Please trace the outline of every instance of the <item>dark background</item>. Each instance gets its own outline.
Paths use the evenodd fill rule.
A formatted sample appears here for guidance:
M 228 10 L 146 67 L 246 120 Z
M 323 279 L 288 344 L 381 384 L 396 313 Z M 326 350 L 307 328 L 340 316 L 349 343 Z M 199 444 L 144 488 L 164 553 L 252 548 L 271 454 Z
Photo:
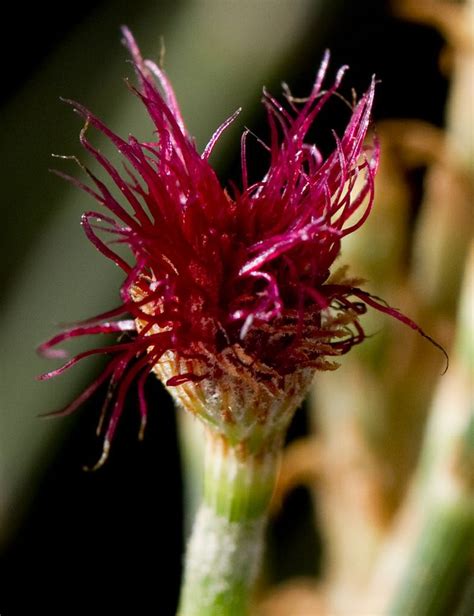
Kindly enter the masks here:
M 146 390 L 153 407 L 144 443 L 136 440 L 138 410 L 132 393 L 108 462 L 99 472 L 85 473 L 81 465 L 95 461 L 100 445 L 94 435 L 97 412 L 105 391 L 99 393 L 75 415 L 47 463 L 41 468 L 25 512 L 19 509 L 18 518 L 0 556 L 0 613 L 4 616 L 125 613 L 173 615 L 177 602 L 183 549 L 180 462 L 176 441 L 175 415 L 170 402 L 159 383 L 151 378 Z M 394 17 L 386 1 L 347 2 L 324 30 L 324 36 L 303 35 L 298 55 L 289 59 L 285 73 L 276 78 L 290 81 L 294 93 L 308 92 L 324 46 L 331 48 L 334 67 L 348 62 L 352 68 L 346 81 L 362 92 L 374 72 L 381 80 L 376 98 L 375 119 L 398 117 L 419 118 L 441 125 L 447 85 L 436 63 L 443 43 L 439 35 L 427 27 L 406 23 Z M 40 75 L 50 58 L 84 24 L 96 20 L 97 29 L 114 29 L 129 18 L 133 27 L 133 11 L 122 8 L 120 3 L 87 1 L 61 8 L 36 4 L 26 9 L 18 3 L 12 6 L 7 28 L 11 34 L 1 39 L 2 74 L 1 105 L 12 105 L 17 95 L 34 76 Z M 269 531 L 270 542 L 268 575 L 271 580 L 317 572 L 317 558 L 302 556 L 294 529 L 308 528 L 304 546 L 313 545 L 316 554 L 318 539 L 311 526 L 310 499 L 304 490 L 299 490 L 289 497 L 284 509 Z M 11 243 L 4 243 L 2 288 L 8 290 L 12 277 L 12 259 L 20 268 L 31 238 L 47 217 L 36 222 L 26 210 L 6 226 Z M 219 165 L 221 177 L 237 177 L 238 142 Z M 306 431 L 305 411 L 300 412 L 291 431 L 291 438 Z M 264 134 L 263 114 L 256 109 L 252 126 Z M 8 154 L 22 166 L 21 149 Z M 6 202 L 1 204 L 6 219 L 14 206 Z M 22 216 L 34 221 L 22 226 Z M 38 108 L 38 123 L 42 117 L 42 108 Z M 321 31 L 320 23 L 314 25 L 314 31 Z M 171 5 L 162 1 L 164 12 Z M 422 180 L 422 170 L 414 182 Z M 27 181 L 29 169 L 23 169 Z

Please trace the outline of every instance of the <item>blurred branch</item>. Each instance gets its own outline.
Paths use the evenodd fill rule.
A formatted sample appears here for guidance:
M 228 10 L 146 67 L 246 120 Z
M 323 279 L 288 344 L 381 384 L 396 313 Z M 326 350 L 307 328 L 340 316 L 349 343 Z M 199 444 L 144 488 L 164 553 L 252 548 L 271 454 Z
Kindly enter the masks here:
M 470 563 L 474 553 L 474 418 L 471 401 L 474 357 L 472 322 L 474 290 L 474 248 L 466 270 L 456 343 L 452 365 L 447 375 L 442 378 L 435 397 L 416 475 L 410 492 L 376 568 L 368 599 L 370 609 L 393 615 L 414 616 L 442 615 L 454 607 L 457 593 L 468 579 Z
M 454 47 L 454 63 L 448 104 L 443 156 L 429 168 L 425 181 L 425 192 L 415 236 L 413 282 L 421 301 L 426 305 L 436 309 L 438 316 L 451 318 L 455 311 L 461 283 L 461 274 L 471 236 L 472 202 L 474 187 L 474 139 L 472 115 L 472 102 L 474 95 L 474 85 L 472 77 L 474 70 L 474 45 L 461 45 L 459 38 L 450 31 L 447 35 Z M 472 43 L 474 39 L 474 1 L 470 1 L 461 5 L 444 2 L 404 2 L 409 15 L 412 10 L 418 19 L 428 19 L 428 14 L 435 18 L 437 10 L 440 23 L 447 20 L 446 13 L 453 14 L 450 23 L 463 33 L 462 38 L 469 36 Z
M 275 513 L 279 510 L 286 495 L 294 488 L 299 485 L 310 485 L 316 480 L 319 475 L 323 461 L 321 457 L 321 445 L 316 437 L 308 437 L 299 439 L 284 449 L 281 467 L 271 505 L 272 512 Z
M 315 587 L 313 580 L 295 579 L 273 589 L 269 595 L 261 600 L 252 614 L 255 616 L 320 616 L 327 614 L 324 597 L 323 593 L 319 589 Z
M 393 3 L 394 13 L 402 18 L 431 26 L 439 30 L 449 43 L 459 48 L 463 47 L 472 49 L 474 43 L 474 39 L 472 35 L 472 28 L 469 23 L 469 15 L 466 20 L 466 7 L 448 0 L 418 0 L 415 2 L 412 0 L 400 0 Z
M 343 368 L 328 379 L 319 374 L 313 392 L 315 427 L 320 431 L 323 457 L 333 460 L 324 467 L 315 489 L 327 554 L 325 585 L 330 613 L 346 613 L 363 605 L 368 613 L 384 613 L 382 597 L 387 595 L 406 552 L 417 562 L 433 561 L 429 579 L 434 585 L 440 576 L 440 605 L 466 565 L 465 545 L 470 523 L 465 490 L 453 504 L 443 503 L 439 511 L 434 501 L 430 516 L 415 525 L 413 515 L 405 522 L 409 528 L 393 537 L 393 557 L 386 569 L 386 579 L 367 588 L 375 564 L 387 538 L 391 536 L 391 521 L 401 505 L 407 509 L 405 497 L 420 453 L 420 446 L 434 386 L 441 368 L 437 357 L 426 348 L 425 342 L 391 324 L 384 323 L 382 332 L 344 359 Z M 438 340 L 450 348 L 452 341 L 463 268 L 471 235 L 472 175 L 472 46 L 459 43 L 467 37 L 463 35 L 452 40 L 457 45 L 447 117 L 447 132 L 416 121 L 386 121 L 379 128 L 382 141 L 382 157 L 374 210 L 365 228 L 344 244 L 344 255 L 358 273 L 365 274 L 378 293 L 394 305 L 398 303 Z M 398 614 L 429 614 L 421 606 L 429 591 L 420 581 L 419 596 L 415 597 L 420 570 L 413 577 L 411 568 L 405 579 L 405 590 L 400 590 L 391 608 Z M 411 196 L 406 177 L 407 168 L 427 167 L 424 195 L 413 238 L 407 217 Z M 451 536 L 451 578 L 441 570 L 441 537 L 455 532 L 456 527 L 460 532 Z M 450 21 L 453 28 L 463 20 L 472 25 L 470 18 L 470 6 L 454 7 L 460 15 Z M 441 384 L 455 400 L 458 384 L 454 376 L 448 375 Z M 420 18 L 426 8 L 438 3 L 413 2 Z M 374 316 L 367 318 L 369 330 L 376 331 L 382 327 Z M 448 19 L 441 9 L 439 20 Z M 411 553 L 415 543 L 417 556 Z

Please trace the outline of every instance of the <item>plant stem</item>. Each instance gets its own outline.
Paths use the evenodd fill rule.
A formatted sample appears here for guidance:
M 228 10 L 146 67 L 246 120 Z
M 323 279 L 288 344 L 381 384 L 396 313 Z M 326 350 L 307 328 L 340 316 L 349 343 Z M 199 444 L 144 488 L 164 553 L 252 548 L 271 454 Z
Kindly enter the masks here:
M 412 562 L 401 582 L 399 590 L 389 611 L 390 616 L 442 616 L 454 609 L 456 596 L 468 571 L 473 547 L 473 513 L 472 502 L 467 497 L 464 502 L 459 502 L 454 506 L 441 508 L 428 515 L 414 550 Z
M 442 378 L 435 394 L 415 479 L 405 505 L 376 572 L 372 586 L 372 592 L 389 599 L 378 612 L 390 616 L 440 616 L 453 613 L 468 582 L 474 544 L 474 414 L 472 408 L 472 373 L 474 350 L 472 330 L 474 267 L 474 245 L 465 275 L 464 289 L 461 297 L 457 336 L 449 372 Z
M 273 452 L 257 456 L 243 453 L 230 445 L 221 437 L 207 433 L 206 442 L 203 500 L 197 514 L 186 554 L 185 571 L 178 614 L 182 616 L 243 616 L 247 613 L 251 590 L 259 568 L 263 546 L 263 535 L 269 503 L 274 487 L 278 456 Z

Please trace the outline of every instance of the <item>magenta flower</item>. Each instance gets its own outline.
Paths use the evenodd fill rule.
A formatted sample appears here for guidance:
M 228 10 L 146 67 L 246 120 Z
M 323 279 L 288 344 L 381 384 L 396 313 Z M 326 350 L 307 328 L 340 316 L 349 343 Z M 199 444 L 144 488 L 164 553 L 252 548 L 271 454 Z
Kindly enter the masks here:
M 123 29 L 125 42 L 132 55 L 140 87 L 133 90 L 145 105 L 156 130 L 156 139 L 146 143 L 118 137 L 82 105 L 69 101 L 86 122 L 80 136 L 81 144 L 100 164 L 124 197 L 124 207 L 97 176 L 84 167 L 94 187 L 59 172 L 98 201 L 109 213 L 86 211 L 81 218 L 85 233 L 95 247 L 124 271 L 120 306 L 63 331 L 41 346 L 41 352 L 51 357 L 64 357 L 64 352 L 53 347 L 75 336 L 118 333 L 118 342 L 78 354 L 61 367 L 40 377 L 44 380 L 60 374 L 87 356 L 109 353 L 111 361 L 102 373 L 80 396 L 59 413 L 70 414 L 104 382 L 110 383 L 101 421 L 105 427 L 104 460 L 123 409 L 126 394 L 133 382 L 137 384 L 143 430 L 148 415 L 143 385 L 151 370 L 156 372 L 180 402 L 209 422 L 238 441 L 246 439 L 232 396 L 237 396 L 234 384 L 243 382 L 254 398 L 251 411 L 248 404 L 238 405 L 247 409 L 244 424 L 264 424 L 275 403 L 280 414 L 283 397 L 302 397 L 316 369 L 334 369 L 334 359 L 365 339 L 359 317 L 370 306 L 387 313 L 420 331 L 416 324 L 357 286 L 342 270 L 329 273 L 340 252 L 342 239 L 362 226 L 372 207 L 379 150 L 375 137 L 366 141 L 374 95 L 375 80 L 355 106 L 342 137 L 334 136 L 334 152 L 324 159 L 317 147 L 304 139 L 322 109 L 337 91 L 347 67 L 340 68 L 333 83 L 323 88 L 330 55 L 326 53 L 309 96 L 301 102 L 287 92 L 284 105 L 264 91 L 263 103 L 267 111 L 270 142 L 259 141 L 269 160 L 267 174 L 257 183 L 249 184 L 246 157 L 247 129 L 241 139 L 242 187 L 223 188 L 208 160 L 222 132 L 237 118 L 238 111 L 218 128 L 201 155 L 185 127 L 174 93 L 163 70 L 148 60 L 144 61 L 129 30 Z M 121 173 L 89 142 L 85 132 L 91 126 L 109 137 L 125 160 L 125 172 Z M 131 254 L 130 263 L 114 251 L 114 244 L 127 244 Z M 219 390 L 217 409 L 205 409 L 201 399 L 213 400 Z

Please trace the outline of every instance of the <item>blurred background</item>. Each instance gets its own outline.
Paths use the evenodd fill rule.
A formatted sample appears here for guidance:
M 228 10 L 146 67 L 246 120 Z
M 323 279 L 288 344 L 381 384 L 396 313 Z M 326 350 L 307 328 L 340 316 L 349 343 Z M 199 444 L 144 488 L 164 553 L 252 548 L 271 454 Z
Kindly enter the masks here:
M 1 142 L 2 208 L 0 426 L 0 614 L 7 616 L 30 614 L 110 614 L 128 609 L 132 614 L 174 615 L 178 596 L 183 546 L 183 466 L 190 463 L 179 454 L 175 412 L 168 398 L 154 378 L 146 385 L 151 411 L 145 440 L 138 443 L 138 407 L 132 394 L 106 466 L 92 474 L 81 468 L 96 461 L 102 443 L 94 436 L 103 389 L 69 419 L 38 419 L 39 414 L 59 408 L 79 393 L 101 366 L 87 362 L 52 382 L 38 383 L 34 377 L 56 365 L 37 357 L 34 349 L 63 323 L 79 320 L 116 306 L 120 275 L 87 241 L 79 225 L 81 212 L 92 205 L 86 196 L 47 172 L 51 166 L 76 174 L 67 161 L 53 161 L 50 154 L 82 154 L 77 138 L 82 123 L 58 97 L 74 98 L 89 107 L 119 134 L 149 139 L 151 127 L 143 110 L 122 81 L 133 74 L 120 40 L 119 25 L 128 24 L 146 56 L 158 59 L 162 36 L 166 44 L 165 66 L 177 93 L 189 129 L 202 148 L 216 127 L 240 105 L 244 111 L 216 148 L 212 161 L 223 180 L 238 179 L 240 134 L 245 124 L 263 138 L 267 134 L 260 99 L 263 84 L 278 96 L 284 80 L 296 96 L 308 94 L 325 47 L 332 51 L 331 76 L 342 63 L 351 66 L 341 92 L 350 100 L 352 87 L 361 95 L 374 72 L 379 79 L 374 114 L 384 156 L 377 186 L 379 217 L 340 260 L 368 279 L 366 288 L 411 315 L 449 350 L 457 375 L 456 318 L 469 237 L 472 178 L 472 90 L 465 90 L 472 65 L 472 33 L 465 34 L 467 7 L 460 3 L 317 0 L 162 0 L 125 3 L 114 0 L 86 0 L 72 10 L 51 5 L 12 6 L 6 36 L 2 35 Z M 335 374 L 322 375 L 311 401 L 296 417 L 289 436 L 290 452 L 284 465 L 279 499 L 269 529 L 265 572 L 261 582 L 261 613 L 290 615 L 380 613 L 376 607 L 354 613 L 354 588 L 363 584 L 344 570 L 345 563 L 364 571 L 367 587 L 404 503 L 417 471 L 443 358 L 432 346 L 385 318 L 367 322 L 374 339 Z M 453 582 L 430 614 L 452 614 L 451 607 L 470 603 L 474 586 L 465 591 L 467 559 L 456 551 Z M 330 129 L 341 132 L 348 117 L 343 104 L 335 103 L 313 135 L 326 151 L 333 145 Z M 349 539 L 338 545 L 351 518 L 361 547 Z M 357 497 L 349 499 L 339 473 L 347 473 Z M 463 379 L 445 399 L 465 397 Z M 256 177 L 264 169 L 256 151 L 251 162 Z M 359 500 L 363 493 L 370 503 L 370 516 Z M 460 541 L 473 536 L 469 520 Z M 363 460 L 363 470 L 354 479 L 353 468 Z M 95 140 L 106 153 L 112 151 L 98 136 Z M 326 583 L 323 600 L 315 588 Z M 317 467 L 323 449 L 327 465 Z M 347 507 L 345 520 L 334 514 Z M 416 539 L 407 542 L 407 559 Z M 445 199 L 439 208 L 434 202 L 436 195 Z

